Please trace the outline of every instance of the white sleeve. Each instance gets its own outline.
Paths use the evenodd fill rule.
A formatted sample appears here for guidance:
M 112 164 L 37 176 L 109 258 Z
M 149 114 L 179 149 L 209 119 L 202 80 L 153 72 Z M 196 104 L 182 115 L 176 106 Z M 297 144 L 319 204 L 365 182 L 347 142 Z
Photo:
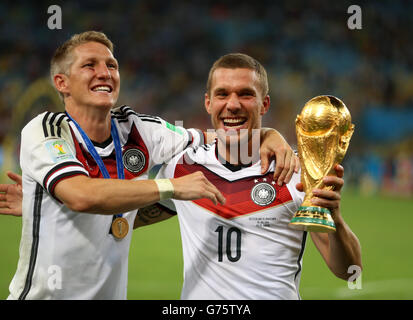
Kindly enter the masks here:
M 146 140 L 150 142 L 151 149 L 150 154 L 155 164 L 168 163 L 173 157 L 181 152 L 189 146 L 205 144 L 203 132 L 197 129 L 186 129 L 180 126 L 176 126 L 158 117 L 147 118 L 150 116 L 137 115 L 140 121 L 140 126 L 146 136 Z
M 21 142 L 20 163 L 23 173 L 33 179 L 52 195 L 55 187 L 58 182 L 69 177 L 80 175 L 89 175 L 87 170 L 83 166 L 81 162 L 77 160 L 75 150 L 74 144 L 67 121 L 60 121 L 59 127 L 52 121 L 56 119 L 56 114 L 47 112 L 38 116 L 29 122 L 23 129 L 21 135 Z M 64 117 L 64 113 L 58 116 Z
M 159 167 L 155 178 L 158 179 L 167 179 L 174 178 L 174 173 L 176 165 L 179 159 L 182 157 L 183 153 L 181 153 L 176 156 L 169 161 L 170 162 Z M 167 199 L 159 201 L 160 204 L 175 212 L 177 212 L 174 202 L 174 199 Z
M 298 173 L 294 173 L 290 181 L 287 185 L 287 186 L 295 204 L 297 208 L 298 209 L 301 205 L 304 199 L 305 193 L 303 192 L 301 192 L 296 189 L 296 185 L 300 182 L 301 182 L 301 169 Z
M 174 173 L 176 165 L 179 159 L 182 157 L 183 153 L 183 152 L 180 154 L 179 154 L 171 159 L 169 162 L 160 166 L 156 174 L 155 178 L 158 179 L 167 179 L 174 178 Z

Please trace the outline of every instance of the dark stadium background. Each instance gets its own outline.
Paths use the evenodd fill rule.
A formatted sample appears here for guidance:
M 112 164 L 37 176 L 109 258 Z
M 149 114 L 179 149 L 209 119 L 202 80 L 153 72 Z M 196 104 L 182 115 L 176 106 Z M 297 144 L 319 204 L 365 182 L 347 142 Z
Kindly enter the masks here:
M 121 84 L 120 104 L 128 104 L 138 112 L 158 115 L 171 122 L 182 121 L 184 126 L 205 129 L 212 127 L 202 105 L 208 69 L 219 56 L 231 52 L 242 52 L 254 56 L 267 68 L 270 84 L 271 107 L 264 119 L 264 125 L 277 128 L 291 144 L 295 144 L 294 120 L 306 101 L 317 95 L 331 94 L 343 100 L 351 112 L 356 129 L 344 162 L 346 182 L 343 198 L 343 216 L 361 240 L 364 267 L 361 290 L 350 290 L 345 281 L 335 279 L 326 268 L 311 242 L 307 242 L 301 285 L 302 299 L 413 299 L 413 262 L 410 256 L 412 246 L 409 233 L 413 225 L 413 44 L 413 1 L 331 1 L 312 0 L 308 1 L 220 1 L 69 1 L 0 2 L 0 182 L 6 182 L 6 170 L 18 170 L 19 133 L 23 126 L 36 114 L 45 110 L 63 110 L 48 81 L 49 62 L 55 48 L 73 34 L 88 30 L 104 31 L 115 43 L 115 55 L 120 62 Z M 182 278 L 181 248 L 177 222 L 175 218 L 158 225 L 135 231 L 130 258 L 129 299 L 178 299 Z M 0 298 L 7 298 L 9 283 L 16 268 L 20 235 L 20 218 L 0 217 Z M 50 5 L 59 5 L 62 10 L 62 30 L 49 30 L 47 23 L 50 14 L 46 12 Z M 351 15 L 347 12 L 349 5 L 359 5 L 362 11 L 362 30 L 349 30 L 347 22 Z

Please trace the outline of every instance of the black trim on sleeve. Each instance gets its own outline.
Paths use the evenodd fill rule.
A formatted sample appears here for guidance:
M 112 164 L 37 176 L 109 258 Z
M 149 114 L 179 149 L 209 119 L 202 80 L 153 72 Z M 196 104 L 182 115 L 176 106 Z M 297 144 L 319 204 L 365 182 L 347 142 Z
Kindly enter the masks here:
M 80 163 L 72 161 L 67 161 L 69 162 L 63 162 L 53 167 L 45 176 L 43 180 L 43 186 L 47 191 L 47 182 L 51 175 L 55 173 L 57 171 L 65 167 L 72 166 L 80 167 L 84 168 L 83 167 Z
M 37 184 L 35 191 L 35 198 L 33 212 L 33 222 L 32 233 L 33 237 L 30 257 L 28 271 L 26 278 L 24 289 L 18 299 L 20 300 L 24 300 L 29 292 L 32 284 L 32 280 L 36 263 L 39 241 L 40 220 L 41 216 L 41 207 L 43 195 L 43 189 L 40 184 Z
M 85 172 L 81 171 L 71 171 L 62 174 L 53 179 L 49 184 L 49 186 L 47 190 L 48 192 L 52 197 L 60 202 L 62 202 L 60 200 L 55 197 L 54 192 L 55 185 L 60 181 L 68 178 L 80 175 L 88 176 Z
M 296 279 L 299 273 L 301 272 L 302 268 L 301 262 L 305 247 L 307 235 L 307 231 L 304 231 L 303 234 L 302 242 L 301 247 L 301 251 L 300 251 L 297 263 L 298 265 L 298 269 L 295 275 L 294 279 Z

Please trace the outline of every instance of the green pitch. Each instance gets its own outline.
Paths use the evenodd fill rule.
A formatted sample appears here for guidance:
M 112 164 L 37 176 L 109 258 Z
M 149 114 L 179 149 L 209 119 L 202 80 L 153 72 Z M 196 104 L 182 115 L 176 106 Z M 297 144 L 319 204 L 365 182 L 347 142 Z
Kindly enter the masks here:
M 325 265 L 309 237 L 305 251 L 300 290 L 303 299 L 413 299 L 413 265 L 411 233 L 413 229 L 413 200 L 384 197 L 362 197 L 353 192 L 347 191 L 343 194 L 342 211 L 345 218 L 359 238 L 361 243 L 364 268 L 359 289 L 349 289 L 347 282 L 334 277 Z M 129 299 L 179 299 L 182 280 L 182 254 L 177 217 L 159 224 L 135 230 L 131 246 L 129 269 L 129 278 L 128 295 Z M 18 251 L 20 235 L 20 219 L 13 217 L 0 217 L 0 298 L 5 299 L 8 294 L 8 286 L 17 265 Z

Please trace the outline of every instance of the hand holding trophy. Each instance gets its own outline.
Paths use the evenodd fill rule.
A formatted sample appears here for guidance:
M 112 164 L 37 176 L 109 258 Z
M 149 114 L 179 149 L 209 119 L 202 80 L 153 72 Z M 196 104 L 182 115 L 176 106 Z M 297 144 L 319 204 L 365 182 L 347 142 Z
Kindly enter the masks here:
M 349 145 L 349 142 L 354 131 L 354 126 L 351 122 L 351 116 L 349 111 L 343 102 L 334 96 L 324 96 L 316 96 L 306 103 L 300 114 L 296 119 L 296 130 L 299 156 L 301 168 L 301 181 L 304 187 L 305 196 L 302 204 L 290 222 L 289 226 L 294 229 L 315 232 L 334 232 L 336 228 L 329 209 L 313 205 L 310 199 L 313 197 L 312 190 L 316 188 L 321 189 L 332 189 L 323 184 L 323 178 L 328 175 L 336 175 L 334 168 L 336 164 L 340 163 L 343 159 Z

